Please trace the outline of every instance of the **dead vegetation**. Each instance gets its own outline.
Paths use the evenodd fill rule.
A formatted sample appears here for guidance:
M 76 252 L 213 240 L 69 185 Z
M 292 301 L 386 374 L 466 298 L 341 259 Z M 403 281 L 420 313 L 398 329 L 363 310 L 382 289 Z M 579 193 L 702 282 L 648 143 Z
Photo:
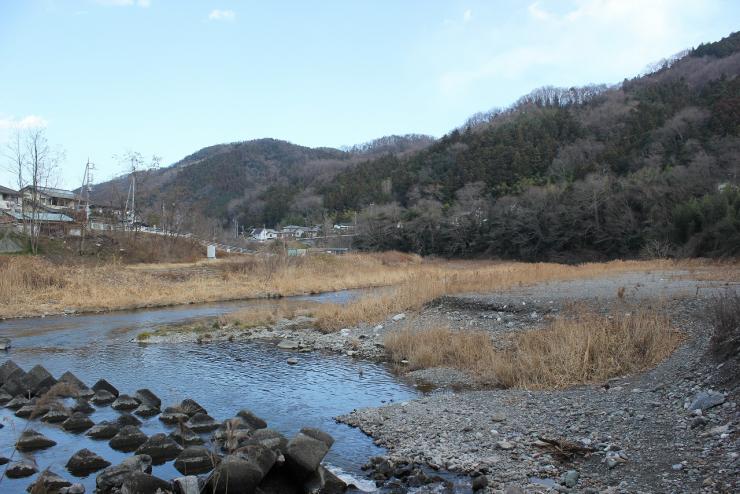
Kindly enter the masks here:
M 548 327 L 511 335 L 506 349 L 497 349 L 488 333 L 480 331 L 457 331 L 444 327 L 425 329 L 405 328 L 389 334 L 384 341 L 393 362 L 407 361 L 410 369 L 440 367 L 452 367 L 466 372 L 482 383 L 507 388 L 513 387 L 530 389 L 563 388 L 577 384 L 602 382 L 614 376 L 641 371 L 654 365 L 669 356 L 682 340 L 682 335 L 671 327 L 667 317 L 654 312 L 645 311 L 628 315 L 624 314 L 612 317 L 583 312 L 574 318 L 559 317 L 551 322 Z
M 550 263 L 515 263 L 453 262 L 432 264 L 412 275 L 409 280 L 385 292 L 366 297 L 346 305 L 323 304 L 314 311 L 318 327 L 326 333 L 363 322 L 372 323 L 381 321 L 390 314 L 418 310 L 428 303 L 442 296 L 470 292 L 491 292 L 518 286 L 550 281 L 596 277 L 623 272 L 676 268 L 671 261 L 613 261 L 606 263 L 590 263 L 578 265 L 566 265 Z
M 728 291 L 716 297 L 710 307 L 710 316 L 714 329 L 710 342 L 710 350 L 717 361 L 724 362 L 731 358 L 740 356 L 740 294 Z
M 464 292 L 491 291 L 540 282 L 599 276 L 621 272 L 679 268 L 673 261 L 618 261 L 572 265 L 541 263 L 424 260 L 417 256 L 393 252 L 375 254 L 325 255 L 290 257 L 271 254 L 236 256 L 211 262 L 138 264 L 126 265 L 114 260 L 98 264 L 58 264 L 42 258 L 23 256 L 3 256 L 0 261 L 0 318 L 42 315 L 70 310 L 81 312 L 114 310 L 230 300 L 287 296 L 369 287 L 391 287 L 387 290 L 343 306 L 323 304 L 314 311 L 321 329 L 330 331 L 362 322 L 372 322 L 385 318 L 388 314 L 418 309 L 439 296 Z

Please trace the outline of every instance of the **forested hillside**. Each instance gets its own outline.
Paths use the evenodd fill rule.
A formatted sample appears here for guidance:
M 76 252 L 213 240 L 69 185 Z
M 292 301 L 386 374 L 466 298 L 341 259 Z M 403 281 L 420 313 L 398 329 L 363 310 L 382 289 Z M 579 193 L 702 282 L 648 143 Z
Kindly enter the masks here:
M 448 256 L 488 255 L 533 260 L 573 260 L 650 255 L 740 255 L 740 193 L 737 188 L 740 156 L 740 69 L 739 34 L 735 34 L 719 42 L 703 45 L 679 58 L 665 61 L 654 73 L 623 82 L 619 87 L 543 88 L 521 99 L 511 109 L 491 112 L 454 131 L 425 150 L 408 157 L 387 156 L 343 172 L 321 190 L 328 210 L 359 210 L 360 244 L 369 249 L 397 249 Z
M 738 189 L 740 149 L 740 35 L 736 33 L 718 42 L 705 44 L 659 64 L 647 74 L 616 85 L 564 89 L 548 87 L 534 91 L 506 109 L 475 115 L 469 122 L 435 141 L 426 136 L 391 137 L 346 149 L 312 149 L 270 139 L 214 146 L 201 150 L 169 168 L 141 175 L 142 197 L 154 222 L 167 205 L 186 209 L 183 216 L 191 228 L 204 221 L 227 227 L 233 221 L 252 226 L 320 222 L 325 218 L 337 219 L 358 218 L 358 245 L 368 249 L 396 249 L 446 256 L 491 256 L 532 260 L 578 260 L 649 255 L 740 255 L 740 193 Z M 116 187 L 114 182 L 102 188 L 110 199 Z

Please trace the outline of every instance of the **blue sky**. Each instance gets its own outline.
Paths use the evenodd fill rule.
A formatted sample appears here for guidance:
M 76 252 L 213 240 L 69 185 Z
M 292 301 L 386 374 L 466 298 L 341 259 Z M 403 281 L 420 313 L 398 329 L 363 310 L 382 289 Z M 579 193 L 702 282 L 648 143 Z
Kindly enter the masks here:
M 66 150 L 59 185 L 78 187 L 88 155 L 97 165 L 96 181 L 124 172 L 113 156 L 131 150 L 162 156 L 164 166 L 210 144 L 271 136 L 307 146 L 348 146 L 388 134 L 423 133 L 439 136 L 464 122 L 473 113 L 509 104 L 536 87 L 546 85 L 567 86 L 620 81 L 641 72 L 647 64 L 704 41 L 717 40 L 739 27 L 740 3 L 734 0 L 412 1 L 352 1 L 294 2 L 233 0 L 0 0 L 0 141 L 7 140 L 14 127 L 46 126 L 50 141 Z M 12 178 L 0 167 L 0 183 L 12 184 Z

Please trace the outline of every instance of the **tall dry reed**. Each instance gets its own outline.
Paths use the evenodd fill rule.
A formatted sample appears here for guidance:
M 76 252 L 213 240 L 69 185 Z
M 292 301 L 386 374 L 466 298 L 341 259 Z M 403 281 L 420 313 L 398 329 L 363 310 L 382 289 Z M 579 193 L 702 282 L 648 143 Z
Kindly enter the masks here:
M 600 382 L 615 376 L 641 371 L 656 364 L 669 356 L 682 340 L 682 335 L 671 327 L 667 317 L 653 312 L 640 312 L 635 314 L 610 317 L 584 312 L 574 319 L 562 317 L 554 320 L 547 328 L 511 335 L 510 345 L 505 349 L 497 349 L 487 333 L 479 331 L 452 330 L 448 328 L 415 329 L 407 328 L 390 333 L 385 339 L 385 345 L 393 361 L 406 360 L 411 368 L 451 367 L 467 372 L 481 382 L 506 388 L 513 387 L 532 389 L 561 388 L 577 384 Z

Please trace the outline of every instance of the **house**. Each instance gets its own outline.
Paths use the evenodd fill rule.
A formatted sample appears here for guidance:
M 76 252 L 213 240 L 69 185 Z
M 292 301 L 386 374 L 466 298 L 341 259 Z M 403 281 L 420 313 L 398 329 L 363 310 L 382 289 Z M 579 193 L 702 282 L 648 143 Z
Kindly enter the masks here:
M 71 211 L 76 209 L 78 198 L 74 192 L 61 189 L 46 187 L 37 187 L 35 192 L 33 186 L 27 186 L 20 190 L 24 201 L 30 203 L 36 202 L 40 208 L 53 212 L 58 211 Z
M 0 210 L 9 210 L 16 209 L 20 204 L 20 198 L 21 194 L 14 190 L 0 185 Z
M 67 234 L 78 228 L 73 218 L 63 213 L 39 211 L 35 213 L 5 210 L 0 212 L 0 224 L 21 225 L 24 221 L 28 222 L 35 218 L 36 228 L 40 228 L 41 233 L 48 234 Z
M 336 233 L 337 232 L 341 234 L 349 234 L 354 233 L 355 229 L 355 225 L 351 223 L 339 223 L 332 226 Z
M 255 240 L 262 242 L 277 239 L 278 237 L 278 233 L 276 230 L 263 228 L 257 228 L 252 230 L 251 237 Z

